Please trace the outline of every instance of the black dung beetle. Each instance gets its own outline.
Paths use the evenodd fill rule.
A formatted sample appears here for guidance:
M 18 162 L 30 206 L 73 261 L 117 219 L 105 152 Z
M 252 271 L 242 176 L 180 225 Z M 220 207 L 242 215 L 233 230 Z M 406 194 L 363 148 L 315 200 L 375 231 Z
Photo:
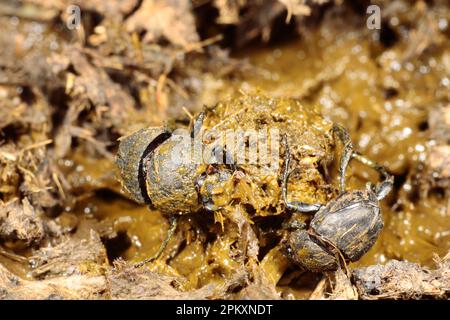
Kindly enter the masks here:
M 287 188 L 291 156 L 288 144 L 288 136 L 284 135 L 285 152 L 282 178 L 276 171 L 276 182 L 281 181 L 281 208 L 293 212 L 311 213 L 315 214 L 308 226 L 291 228 L 282 242 L 286 255 L 294 262 L 303 267 L 313 271 L 323 271 L 336 269 L 341 261 L 356 261 L 373 246 L 383 225 L 379 202 L 389 193 L 394 179 L 380 166 L 353 150 L 352 142 L 347 131 L 339 125 L 333 123 L 330 128 L 344 145 L 339 167 L 339 181 L 340 195 L 326 204 L 312 204 L 295 201 L 288 201 Z M 217 146 L 225 157 L 225 163 L 217 166 L 206 165 L 190 156 L 182 156 L 191 151 L 191 140 L 162 128 L 146 128 L 121 139 L 117 156 L 117 161 L 124 187 L 137 202 L 149 204 L 168 216 L 172 222 L 168 236 L 155 256 L 135 265 L 140 266 L 159 257 L 176 227 L 176 216 L 201 210 L 212 211 L 219 210 L 228 203 L 216 203 L 213 199 L 217 185 L 225 185 L 232 188 L 237 164 L 227 157 L 226 146 Z M 369 185 L 367 190 L 345 191 L 345 172 L 350 159 L 355 159 L 375 169 L 383 176 L 384 180 L 375 186 Z M 201 112 L 193 123 L 190 138 L 195 137 L 202 127 L 205 114 Z M 309 118 L 304 117 L 309 121 L 301 122 L 301 130 L 307 131 L 310 143 L 316 142 L 311 137 L 321 139 L 310 126 Z M 320 155 L 322 150 L 319 143 L 315 148 L 309 148 L 311 154 Z M 326 122 L 324 119 L 314 114 L 315 124 Z M 296 141 L 295 135 L 302 132 L 293 131 L 290 137 L 291 141 Z M 274 123 L 285 118 L 281 112 Z M 228 118 L 220 124 L 229 124 L 232 118 Z M 282 132 L 284 123 L 290 123 L 288 119 L 279 126 Z M 276 102 L 269 105 L 276 109 Z M 245 113 L 239 113 L 238 119 Z M 242 124 L 236 119 L 236 125 Z M 185 161 L 175 161 L 181 158 Z
M 210 179 L 205 179 L 206 174 L 213 174 L 211 169 L 207 172 L 207 165 L 191 156 L 191 138 L 195 135 L 202 125 L 204 115 L 202 112 L 194 123 L 193 128 L 189 136 L 172 132 L 160 127 L 154 127 L 143 129 L 121 139 L 117 155 L 116 162 L 119 168 L 124 188 L 138 203 L 150 204 L 161 212 L 169 215 L 196 212 L 204 205 L 209 209 L 213 207 L 210 203 L 209 194 L 205 192 L 204 199 L 198 192 L 202 187 L 207 190 L 211 189 L 210 183 L 215 183 Z M 218 172 L 223 179 L 224 175 L 229 178 L 231 174 L 225 170 Z M 214 157 L 219 152 L 213 151 L 210 156 Z
M 319 272 L 337 269 L 340 261 L 345 264 L 346 261 L 357 261 L 373 246 L 383 226 L 383 221 L 379 204 L 379 200 L 383 199 L 391 190 L 393 183 L 393 177 L 382 167 L 358 153 L 348 148 L 352 158 L 354 158 L 378 171 L 383 176 L 384 180 L 376 186 L 368 184 L 367 190 L 342 191 L 340 195 L 323 206 L 318 204 L 291 203 L 287 201 L 287 183 L 289 175 L 288 171 L 290 158 L 289 147 L 285 139 L 286 157 L 283 178 L 283 195 L 287 208 L 299 212 L 316 212 L 307 229 L 304 225 L 290 232 L 284 242 L 287 255 L 293 262 L 313 272 Z M 346 185 L 342 177 L 342 186 Z

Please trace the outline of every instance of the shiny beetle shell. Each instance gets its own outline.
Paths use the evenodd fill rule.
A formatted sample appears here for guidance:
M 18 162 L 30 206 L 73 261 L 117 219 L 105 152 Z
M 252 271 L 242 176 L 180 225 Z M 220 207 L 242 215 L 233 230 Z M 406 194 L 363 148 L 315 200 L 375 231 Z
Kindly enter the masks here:
M 315 215 L 310 224 L 310 230 L 300 230 L 293 232 L 288 236 L 287 243 L 288 253 L 292 260 L 303 267 L 312 271 L 336 270 L 337 266 L 337 260 L 332 248 L 323 243 L 320 238 L 325 240 L 340 251 L 346 260 L 357 261 L 373 246 L 383 226 L 383 222 L 378 201 L 375 194 L 369 190 L 346 192 L 330 202 Z

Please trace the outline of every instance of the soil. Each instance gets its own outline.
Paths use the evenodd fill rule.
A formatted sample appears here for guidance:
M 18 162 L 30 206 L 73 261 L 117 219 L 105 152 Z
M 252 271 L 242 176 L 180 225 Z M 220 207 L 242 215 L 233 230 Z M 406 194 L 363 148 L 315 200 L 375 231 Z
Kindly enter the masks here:
M 449 269 L 450 229 L 450 9 L 446 1 L 374 1 L 381 9 L 381 29 L 367 29 L 367 1 L 285 1 L 216 1 L 158 0 L 94 1 L 22 1 L 4 1 L 0 5 L 0 138 L 0 299 L 242 299 L 393 299 L 448 298 L 450 289 Z M 225 186 L 226 195 L 246 194 L 253 217 L 249 219 L 249 207 L 228 205 L 225 215 L 187 214 L 180 219 L 177 231 L 160 259 L 136 270 L 132 264 L 156 254 L 170 226 L 167 217 L 153 207 L 138 204 L 123 190 L 115 160 L 120 138 L 147 126 L 187 127 L 201 109 L 216 110 L 205 125 L 213 126 L 227 118 L 228 106 L 236 107 L 241 100 L 253 106 L 253 96 L 298 100 L 305 112 L 318 111 L 328 124 L 337 122 L 348 128 L 356 150 L 386 167 L 395 177 L 394 190 L 381 203 L 385 227 L 372 249 L 346 270 L 322 273 L 306 272 L 286 259 L 279 249 L 282 207 L 277 205 L 279 188 L 275 177 L 271 184 L 275 191 L 262 193 L 243 184 L 232 190 Z M 337 182 L 327 189 L 299 177 L 290 187 L 292 198 L 325 202 L 337 194 Z M 367 181 L 377 182 L 378 174 L 353 161 L 347 173 L 348 189 L 364 189 Z M 79 6 L 82 16 L 78 28 L 68 29 L 70 3 Z M 329 140 L 319 134 L 312 137 L 326 141 L 325 155 L 335 159 Z

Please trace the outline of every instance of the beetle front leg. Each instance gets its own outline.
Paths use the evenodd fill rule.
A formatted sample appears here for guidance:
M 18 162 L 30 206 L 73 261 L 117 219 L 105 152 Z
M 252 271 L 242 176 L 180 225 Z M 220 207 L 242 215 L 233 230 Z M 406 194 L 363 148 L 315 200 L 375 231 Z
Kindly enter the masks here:
M 133 265 L 134 268 L 138 268 L 143 266 L 148 263 L 152 262 L 158 259 L 162 254 L 167 247 L 167 246 L 169 242 L 172 238 L 175 232 L 177 226 L 178 218 L 178 217 L 174 215 L 169 218 L 170 222 L 170 226 L 166 237 L 155 255 Z
M 203 111 L 199 113 L 193 122 L 191 132 L 191 138 L 193 138 L 197 136 L 201 129 L 202 128 L 205 117 L 205 112 Z
M 303 202 L 296 201 L 290 202 L 287 199 L 287 190 L 288 180 L 290 175 L 289 170 L 289 166 L 291 158 L 290 150 L 288 144 L 286 135 L 284 135 L 283 139 L 285 147 L 285 161 L 282 179 L 282 195 L 285 206 L 288 210 L 297 212 L 310 213 L 316 212 L 323 206 L 319 204 L 310 204 Z
M 348 132 L 345 128 L 338 124 L 333 124 L 333 131 L 338 137 L 344 145 L 344 149 L 340 161 L 339 171 L 339 175 L 340 191 L 341 193 L 345 191 L 345 174 L 350 160 L 351 160 L 353 152 L 353 145 L 352 141 Z
M 394 181 L 394 177 L 388 173 L 386 169 L 382 166 L 370 159 L 357 152 L 352 152 L 352 158 L 353 158 L 377 171 L 382 177 L 384 180 L 379 183 L 375 186 L 375 193 L 378 200 L 382 200 L 391 190 L 393 186 Z

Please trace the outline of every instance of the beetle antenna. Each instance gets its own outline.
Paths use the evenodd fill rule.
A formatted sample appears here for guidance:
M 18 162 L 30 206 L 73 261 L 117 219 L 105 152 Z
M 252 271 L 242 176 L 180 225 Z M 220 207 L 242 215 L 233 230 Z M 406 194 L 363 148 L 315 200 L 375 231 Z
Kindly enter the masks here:
M 142 261 L 133 265 L 134 268 L 139 268 L 143 266 L 148 263 L 152 262 L 158 259 L 162 254 L 167 247 L 167 246 L 169 242 L 173 236 L 177 227 L 178 217 L 174 215 L 173 215 L 169 217 L 170 222 L 170 226 L 167 235 L 165 239 L 162 243 L 160 247 L 155 255 Z
M 354 158 L 360 162 L 372 168 L 378 172 L 382 176 L 383 180 L 375 186 L 375 193 L 378 200 L 382 200 L 391 190 L 393 186 L 394 181 L 394 177 L 390 174 L 388 172 L 385 168 L 372 160 L 361 154 L 355 151 L 352 154 L 352 158 Z

